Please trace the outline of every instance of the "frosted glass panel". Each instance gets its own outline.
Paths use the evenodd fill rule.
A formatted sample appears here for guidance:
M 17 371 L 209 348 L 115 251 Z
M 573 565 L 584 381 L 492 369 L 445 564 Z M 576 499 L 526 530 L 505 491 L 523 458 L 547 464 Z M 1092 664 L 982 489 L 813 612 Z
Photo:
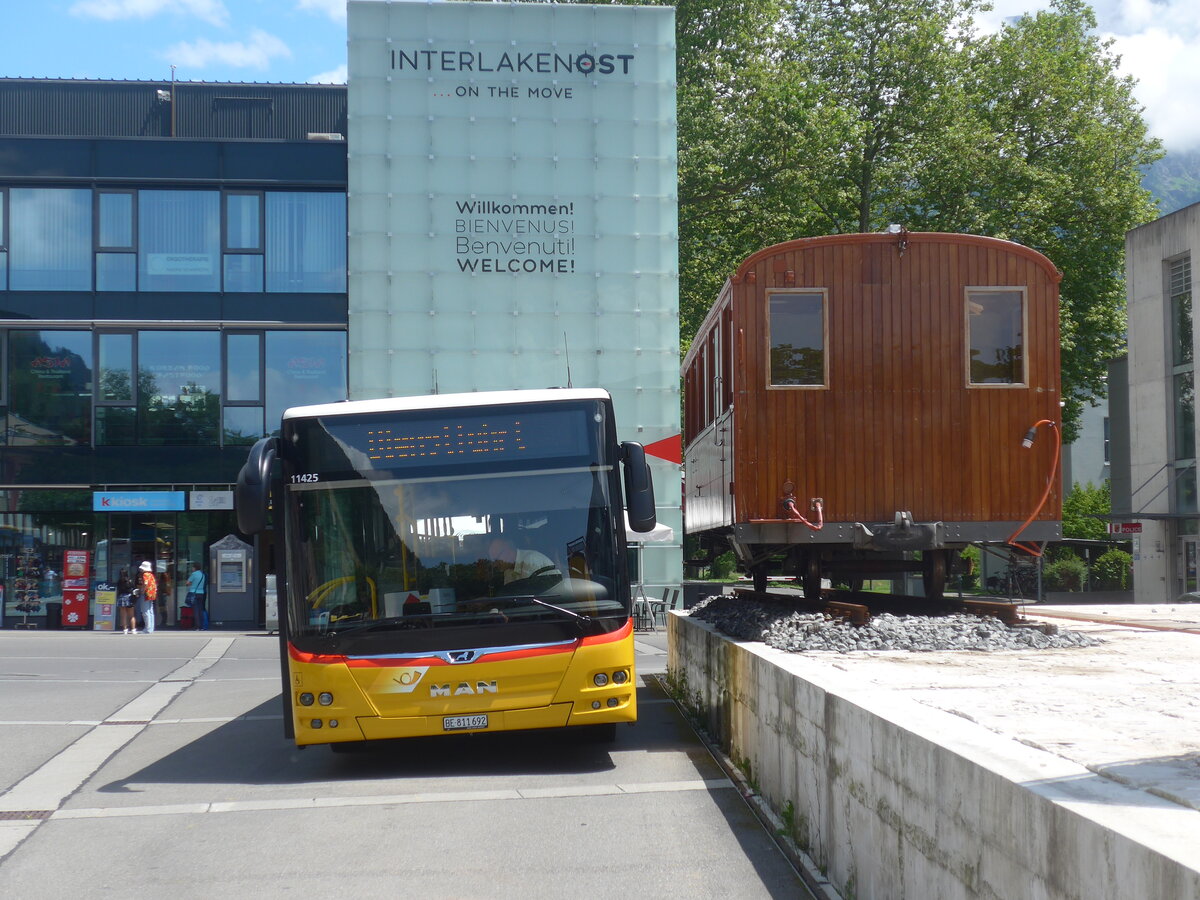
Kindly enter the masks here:
M 650 442 L 678 433 L 678 315 L 674 11 L 665 7 L 523 4 L 358 2 L 348 6 L 350 132 L 350 393 L 353 398 L 566 385 L 597 385 L 613 392 L 620 438 Z M 656 580 L 679 584 L 679 543 L 645 552 L 646 567 Z M 651 462 L 668 518 L 678 525 L 679 467 Z

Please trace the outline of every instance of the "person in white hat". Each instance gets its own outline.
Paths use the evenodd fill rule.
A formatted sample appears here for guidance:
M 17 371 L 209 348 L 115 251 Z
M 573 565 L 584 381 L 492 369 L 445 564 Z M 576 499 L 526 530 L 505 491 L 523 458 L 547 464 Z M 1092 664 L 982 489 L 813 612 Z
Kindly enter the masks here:
M 138 601 L 139 613 L 144 623 L 144 633 L 153 633 L 155 626 L 155 613 L 157 602 L 157 582 L 151 562 L 147 560 L 140 563 Z

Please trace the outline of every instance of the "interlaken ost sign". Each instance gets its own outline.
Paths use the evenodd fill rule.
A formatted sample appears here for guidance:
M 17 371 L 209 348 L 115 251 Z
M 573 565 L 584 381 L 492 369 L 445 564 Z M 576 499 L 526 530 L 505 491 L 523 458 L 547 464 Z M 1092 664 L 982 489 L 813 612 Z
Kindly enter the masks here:
M 628 359 L 587 359 L 630 344 L 659 354 L 678 340 L 674 11 L 663 7 L 453 3 L 357 3 L 349 5 L 349 93 L 351 329 L 361 322 L 366 336 L 351 352 L 351 391 L 360 378 L 396 393 L 430 391 L 429 370 L 436 367 L 440 391 L 547 385 L 563 381 L 565 343 L 583 383 L 601 383 L 617 391 L 632 376 Z M 518 366 L 492 365 L 493 384 L 483 384 L 473 361 L 449 362 L 458 353 L 521 356 Z M 388 359 L 402 349 L 426 349 L 428 366 Z

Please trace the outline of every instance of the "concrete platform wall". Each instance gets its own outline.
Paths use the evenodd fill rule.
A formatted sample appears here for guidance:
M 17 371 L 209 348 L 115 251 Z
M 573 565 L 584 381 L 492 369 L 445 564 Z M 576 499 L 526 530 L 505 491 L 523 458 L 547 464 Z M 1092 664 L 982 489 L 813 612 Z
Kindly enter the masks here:
M 786 654 L 757 643 L 740 644 L 681 614 L 669 617 L 669 677 L 697 715 L 846 900 L 1021 898 L 1025 900 L 1127 900 L 1132 897 L 1190 900 L 1200 897 L 1200 868 L 1196 864 L 1200 814 L 1098 776 L 1076 764 L 905 697 L 864 690 L 827 654 Z

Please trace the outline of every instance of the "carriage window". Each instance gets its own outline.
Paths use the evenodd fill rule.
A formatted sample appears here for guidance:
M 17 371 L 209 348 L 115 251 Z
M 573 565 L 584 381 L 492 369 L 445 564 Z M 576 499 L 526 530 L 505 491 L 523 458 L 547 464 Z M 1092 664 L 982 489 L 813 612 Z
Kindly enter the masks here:
M 1024 384 L 1024 375 L 1023 318 L 1024 292 L 1018 289 L 996 290 L 970 290 L 966 291 L 969 347 L 969 383 L 974 384 Z
M 824 292 L 771 292 L 768 297 L 768 319 L 770 363 L 769 384 L 773 386 L 823 386 L 825 382 L 824 325 Z

